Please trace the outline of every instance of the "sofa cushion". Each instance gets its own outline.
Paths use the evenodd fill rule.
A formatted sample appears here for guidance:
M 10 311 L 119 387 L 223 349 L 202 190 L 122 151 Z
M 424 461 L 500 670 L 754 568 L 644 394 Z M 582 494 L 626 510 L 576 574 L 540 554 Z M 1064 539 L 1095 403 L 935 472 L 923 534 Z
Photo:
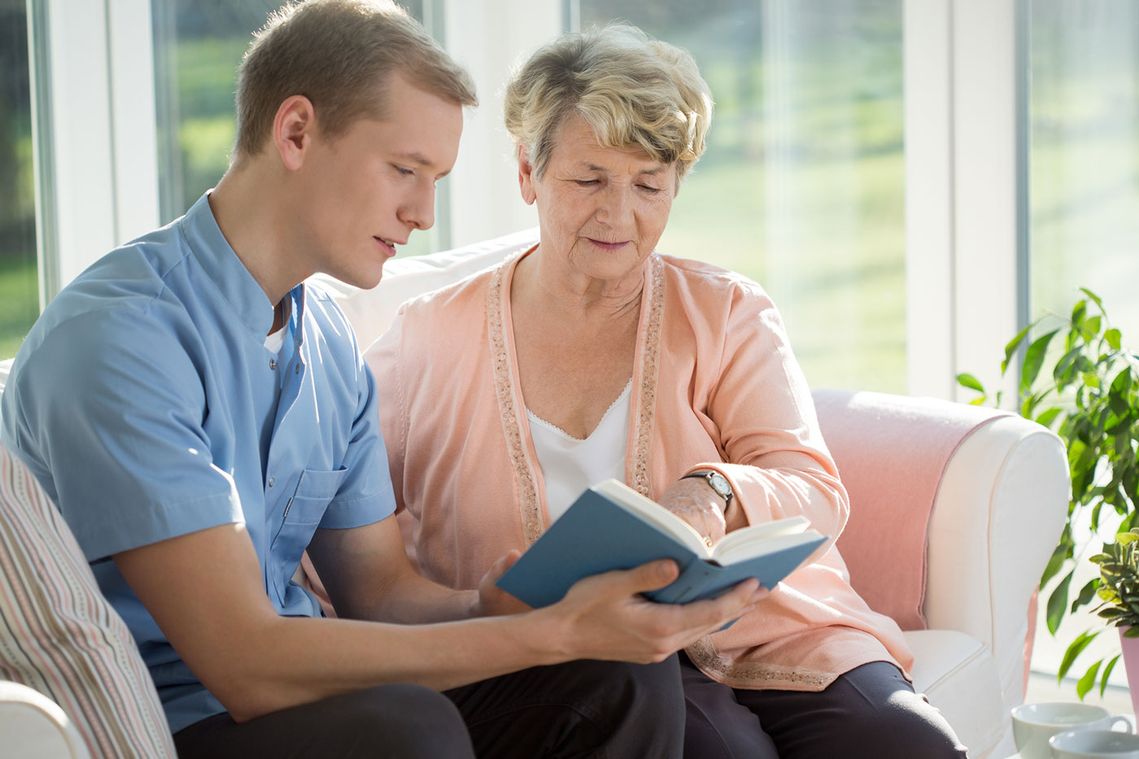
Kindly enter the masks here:
M 940 711 L 969 750 L 969 755 L 979 757 L 1005 757 L 1015 750 L 1011 743 L 1011 721 L 1008 717 L 1008 708 L 1002 700 L 997 665 L 990 650 L 972 636 L 953 630 L 919 630 L 904 633 L 906 642 L 915 655 L 915 663 L 912 670 L 914 690 L 924 694 L 929 702 Z
M 76 542 L 59 513 L 29 471 L 0 444 L 0 678 L 27 685 L 55 701 L 76 726 L 92 757 L 175 757 L 169 728 L 148 672 L 124 622 L 104 599 Z
M 474 244 L 424 256 L 394 259 L 386 264 L 381 282 L 371 290 L 356 288 L 322 274 L 315 275 L 308 281 L 329 293 L 344 312 L 355 332 L 361 350 L 365 350 L 386 331 L 401 305 L 409 299 L 456 282 L 482 270 L 496 265 L 509 256 L 525 250 L 538 242 L 538 228 L 532 228 Z

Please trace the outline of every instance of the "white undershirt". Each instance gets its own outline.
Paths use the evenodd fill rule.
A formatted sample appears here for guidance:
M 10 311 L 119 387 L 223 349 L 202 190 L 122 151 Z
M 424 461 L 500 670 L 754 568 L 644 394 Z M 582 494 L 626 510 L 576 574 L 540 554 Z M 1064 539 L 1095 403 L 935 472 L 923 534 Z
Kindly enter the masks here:
M 622 392 L 605 413 L 593 432 L 585 439 L 575 438 L 553 424 L 542 419 L 527 409 L 531 432 L 538 460 L 544 475 L 548 509 L 551 521 L 558 519 L 584 490 L 606 479 L 614 478 L 624 482 L 626 445 L 631 393 L 631 379 Z
M 267 335 L 264 341 L 265 348 L 270 352 L 275 354 L 279 354 L 283 346 L 287 324 L 276 331 Z
M 268 334 L 264 341 L 265 348 L 270 352 L 279 355 L 284 345 L 284 341 L 289 324 L 291 313 L 291 298 L 284 298 L 279 307 L 282 312 L 282 326 L 277 330 Z M 277 310 L 275 307 L 274 313 L 275 319 Z M 287 357 L 279 357 L 283 359 Z

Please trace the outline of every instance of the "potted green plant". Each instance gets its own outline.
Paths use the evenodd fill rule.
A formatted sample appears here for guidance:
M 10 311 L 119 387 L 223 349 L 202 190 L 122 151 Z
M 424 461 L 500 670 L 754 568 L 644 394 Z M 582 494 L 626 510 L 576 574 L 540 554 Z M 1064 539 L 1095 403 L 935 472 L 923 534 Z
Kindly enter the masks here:
M 1083 288 L 1068 318 L 1042 317 L 1019 332 L 1006 346 L 1001 368 L 1002 381 L 1010 371 L 1019 371 L 1016 396 L 1018 413 L 1056 431 L 1066 445 L 1071 481 L 1071 491 L 1067 523 L 1041 578 L 1041 590 L 1053 582 L 1046 604 L 1046 626 L 1054 636 L 1064 616 L 1091 604 L 1104 583 L 1102 576 L 1093 578 L 1073 593 L 1072 585 L 1077 565 L 1088 553 L 1102 522 L 1118 521 L 1117 531 L 1128 534 L 1139 522 L 1139 357 L 1124 347 L 1121 331 L 1111 326 L 1101 299 L 1091 291 Z M 1077 692 L 1081 700 L 1098 682 L 1101 695 L 1119 656 L 1104 665 L 1101 659 L 1089 665 L 1077 682 Z M 1088 646 L 1103 629 L 1082 632 L 1068 646 L 1057 674 L 1061 680 Z M 972 403 L 1003 405 L 1003 392 L 989 393 L 974 375 L 960 374 L 958 383 L 979 393 Z M 1090 536 L 1081 539 L 1072 526 L 1086 514 L 1091 528 Z
M 1095 609 L 1098 616 L 1108 621 L 1106 625 L 1118 628 L 1122 653 L 1129 683 L 1139 684 L 1139 528 L 1134 528 L 1129 531 L 1117 534 L 1115 542 L 1104 544 L 1102 552 L 1089 558 L 1100 569 L 1100 584 L 1096 593 L 1101 602 Z M 1134 712 L 1139 713 L 1139 687 L 1131 687 L 1131 697 Z M 1118 660 L 1118 656 L 1110 661 L 1105 671 L 1106 676 Z

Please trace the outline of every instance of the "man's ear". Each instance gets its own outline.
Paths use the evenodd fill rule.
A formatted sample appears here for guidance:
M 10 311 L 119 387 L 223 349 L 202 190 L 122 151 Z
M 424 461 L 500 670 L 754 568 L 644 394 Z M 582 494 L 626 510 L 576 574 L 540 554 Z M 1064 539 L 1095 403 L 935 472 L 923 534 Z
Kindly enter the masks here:
M 522 145 L 517 145 L 518 178 L 522 198 L 527 205 L 532 205 L 536 199 L 536 194 L 534 184 L 534 169 L 529 159 L 526 146 Z
M 278 108 L 273 122 L 272 143 L 286 170 L 295 171 L 301 168 L 306 154 L 311 145 L 316 128 L 316 116 L 314 106 L 306 96 L 294 95 L 284 100 Z

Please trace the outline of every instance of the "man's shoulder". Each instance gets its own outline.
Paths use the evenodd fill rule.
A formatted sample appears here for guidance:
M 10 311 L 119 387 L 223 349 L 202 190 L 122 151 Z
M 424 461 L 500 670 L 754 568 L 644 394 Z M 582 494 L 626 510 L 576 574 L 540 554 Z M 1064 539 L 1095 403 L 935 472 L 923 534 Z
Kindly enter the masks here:
M 151 364 L 159 364 L 167 346 L 182 341 L 191 320 L 182 302 L 166 283 L 170 270 L 181 265 L 185 253 L 170 239 L 173 231 L 169 226 L 121 246 L 99 259 L 62 290 L 48 305 L 30 330 L 17 354 L 8 383 L 14 386 L 38 381 L 37 374 L 49 372 L 73 372 L 77 383 L 91 377 L 105 357 L 126 352 L 147 352 Z
M 112 320 L 124 310 L 132 313 L 149 308 L 158 300 L 178 300 L 177 296 L 168 285 L 170 273 L 186 265 L 188 250 L 182 243 L 177 227 L 172 224 L 131 241 L 102 256 L 65 287 L 48 305 L 36 326 L 50 327 L 78 316 Z

